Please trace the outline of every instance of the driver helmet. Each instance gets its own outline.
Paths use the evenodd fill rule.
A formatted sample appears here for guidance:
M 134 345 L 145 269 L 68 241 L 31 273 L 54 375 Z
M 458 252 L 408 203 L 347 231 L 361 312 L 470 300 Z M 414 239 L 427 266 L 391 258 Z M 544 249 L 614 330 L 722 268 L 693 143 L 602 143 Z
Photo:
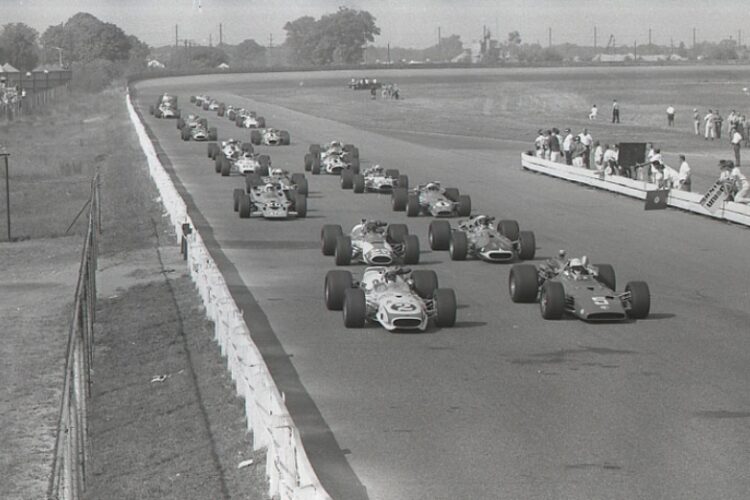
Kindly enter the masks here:
M 492 218 L 488 216 L 484 215 L 480 215 L 475 218 L 475 224 L 478 226 L 490 226 L 492 221 Z
M 440 187 L 438 182 L 429 182 L 426 186 L 426 190 L 431 191 L 438 191 Z
M 341 142 L 337 140 L 335 140 L 330 143 L 330 147 L 333 148 L 341 148 L 342 146 Z
M 383 170 L 383 168 L 378 164 L 376 164 L 372 166 L 372 172 L 377 173 L 382 172 Z
M 283 174 L 283 169 L 279 168 L 272 168 L 270 174 L 271 172 L 271 175 L 279 176 Z
M 569 262 L 569 266 L 570 270 L 574 275 L 579 276 L 584 274 L 585 270 L 584 259 L 573 258 Z
M 395 282 L 396 280 L 396 273 L 393 271 L 386 271 L 383 276 L 386 283 L 387 282 Z
M 274 184 L 270 183 L 269 183 L 265 185 L 264 190 L 266 192 L 273 192 L 275 191 L 275 187 Z

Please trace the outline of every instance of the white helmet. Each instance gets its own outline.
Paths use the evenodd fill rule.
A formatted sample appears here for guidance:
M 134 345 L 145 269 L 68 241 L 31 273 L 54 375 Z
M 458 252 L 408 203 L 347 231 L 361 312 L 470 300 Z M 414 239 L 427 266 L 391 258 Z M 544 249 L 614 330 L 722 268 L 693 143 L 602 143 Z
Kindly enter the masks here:
M 270 173 L 272 174 L 270 175 L 282 175 L 283 173 L 283 169 L 279 168 L 273 168 Z

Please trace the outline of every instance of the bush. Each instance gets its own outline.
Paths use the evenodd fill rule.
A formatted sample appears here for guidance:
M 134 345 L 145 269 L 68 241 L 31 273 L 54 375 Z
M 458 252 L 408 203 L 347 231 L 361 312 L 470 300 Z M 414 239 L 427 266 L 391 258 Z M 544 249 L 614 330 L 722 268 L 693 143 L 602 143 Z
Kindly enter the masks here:
M 73 89 L 88 92 L 98 92 L 106 88 L 113 80 L 122 76 L 124 69 L 124 64 L 102 59 L 97 59 L 87 63 L 73 63 L 71 68 L 72 72 L 71 86 Z

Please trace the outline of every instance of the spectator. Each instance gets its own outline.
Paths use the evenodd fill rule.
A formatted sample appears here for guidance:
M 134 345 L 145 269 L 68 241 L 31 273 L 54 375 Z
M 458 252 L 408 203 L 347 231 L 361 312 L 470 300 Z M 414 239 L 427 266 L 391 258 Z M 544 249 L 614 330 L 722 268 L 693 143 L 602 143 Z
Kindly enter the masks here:
M 585 147 L 585 152 L 583 160 L 585 168 L 590 169 L 590 160 L 591 148 L 593 144 L 593 139 L 586 127 L 579 136 L 581 144 Z
M 737 128 L 733 128 L 731 132 L 731 137 L 730 141 L 734 152 L 736 166 L 739 167 L 741 166 L 740 155 L 741 141 L 742 143 L 743 138 L 741 134 Z
M 559 130 L 557 128 L 553 128 L 549 137 L 549 157 L 550 161 L 554 162 L 558 162 L 560 158 L 561 145 L 560 142 Z
M 541 129 L 538 130 L 538 135 L 535 140 L 535 148 L 536 154 L 535 152 L 536 157 L 540 158 L 544 158 L 544 146 L 545 140 L 544 131 Z
M 715 121 L 714 128 L 715 136 L 717 139 L 721 139 L 721 132 L 722 128 L 723 118 L 721 115 L 719 110 L 717 109 L 715 114 L 714 121 Z
M 580 136 L 576 136 L 573 141 L 571 148 L 572 165 L 576 167 L 584 167 L 584 157 L 586 153 L 586 148 L 581 142 Z
M 743 136 L 745 140 L 745 146 L 750 146 L 750 122 L 745 115 L 742 115 L 741 120 L 743 128 L 742 130 Z
M 589 120 L 596 120 L 597 118 L 598 113 L 598 109 L 596 104 L 593 104 L 589 115 Z
M 695 135 L 700 135 L 700 115 L 697 108 L 693 108 L 693 117 L 694 131 Z
M 667 122 L 669 127 L 674 127 L 675 109 L 672 105 L 669 105 L 666 110 L 667 116 Z
M 709 139 L 714 140 L 715 136 L 715 117 L 712 110 L 710 108 L 707 114 L 703 118 L 705 126 L 704 130 L 705 134 L 704 133 L 705 141 Z
M 616 144 L 611 146 L 607 145 L 605 148 L 605 150 L 603 158 L 604 172 L 609 175 L 615 175 L 619 174 L 619 169 L 618 165 L 619 157 Z
M 371 99 L 375 100 L 377 95 L 377 91 L 375 86 L 372 86 L 370 91 L 371 97 Z M 367 80 L 366 81 L 367 83 Z
M 750 203 L 750 197 L 747 196 L 750 191 L 750 184 L 744 174 L 742 174 L 738 167 L 736 167 L 732 161 L 722 160 L 719 162 L 720 174 L 719 180 L 724 182 L 730 185 L 730 190 L 733 194 L 733 201 L 740 203 Z
M 679 175 L 676 170 L 666 165 L 660 160 L 652 161 L 653 183 L 658 185 L 659 189 L 670 189 L 679 183 Z
M 565 157 L 565 161 L 567 165 L 572 165 L 572 155 L 571 153 L 574 140 L 574 137 L 572 133 L 570 128 L 566 128 L 565 131 L 566 136 L 563 141 L 563 152 Z
M 614 101 L 613 99 L 612 112 L 612 123 L 620 123 L 620 112 L 619 105 L 616 99 Z
M 691 169 L 688 163 L 687 163 L 685 155 L 681 154 L 680 153 L 679 158 L 681 163 L 679 168 L 678 175 L 678 182 L 676 188 L 683 191 L 691 192 Z
M 594 141 L 594 163 L 596 171 L 602 171 L 604 167 L 604 152 L 605 148 L 608 148 L 608 145 L 602 146 L 599 141 Z

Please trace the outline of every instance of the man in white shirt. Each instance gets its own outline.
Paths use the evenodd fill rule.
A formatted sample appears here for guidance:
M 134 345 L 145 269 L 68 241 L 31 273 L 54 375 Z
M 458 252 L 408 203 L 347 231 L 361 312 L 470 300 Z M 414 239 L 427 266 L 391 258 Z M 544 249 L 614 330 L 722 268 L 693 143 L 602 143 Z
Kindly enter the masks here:
M 619 156 L 616 145 L 606 147 L 603 157 L 604 172 L 609 175 L 616 175 L 618 171 L 617 165 Z
M 680 190 L 684 191 L 691 192 L 691 168 L 686 160 L 686 156 L 680 153 L 679 158 L 681 163 L 678 172 L 678 182 L 675 187 Z
M 670 189 L 678 184 L 679 180 L 679 175 L 676 170 L 666 165 L 662 161 L 656 160 L 652 162 L 652 175 L 653 183 L 658 185 L 659 189 Z
M 581 144 L 585 147 L 585 153 L 583 159 L 584 164 L 585 168 L 590 169 L 590 158 L 591 148 L 593 144 L 593 138 L 586 127 L 579 136 Z
M 545 138 L 543 130 L 539 128 L 538 135 L 535 140 L 535 149 L 536 157 L 543 158 L 544 154 L 544 148 Z
M 673 106 L 669 105 L 666 110 L 668 126 L 673 127 L 674 125 L 675 112 L 675 108 Z
M 740 157 L 740 153 L 741 143 L 743 139 L 742 135 L 736 127 L 732 129 L 731 136 L 731 144 L 734 152 L 735 158 L 735 163 L 737 167 L 741 166 Z
M 571 149 L 574 137 L 572 133 L 570 128 L 566 128 L 564 131 L 566 135 L 563 141 L 563 147 L 562 147 L 565 159 L 567 165 L 572 165 Z
M 589 120 L 596 120 L 597 118 L 598 113 L 598 109 L 596 104 L 593 104 L 589 115 Z
M 603 163 L 604 157 L 604 152 L 605 148 L 601 145 L 599 141 L 594 142 L 594 166 L 597 171 L 602 171 L 604 167 Z
M 736 190 L 733 200 L 738 203 L 750 203 L 750 197 L 747 196 L 750 191 L 750 184 L 744 174 L 730 161 L 720 160 L 719 165 L 721 171 L 719 180 L 732 184 L 734 190 Z
M 693 115 L 694 131 L 695 135 L 700 135 L 700 115 L 697 108 L 693 108 Z
M 715 137 L 715 128 L 714 124 L 715 120 L 715 116 L 710 108 L 707 113 L 703 119 L 705 123 L 705 140 L 711 139 L 712 141 Z

